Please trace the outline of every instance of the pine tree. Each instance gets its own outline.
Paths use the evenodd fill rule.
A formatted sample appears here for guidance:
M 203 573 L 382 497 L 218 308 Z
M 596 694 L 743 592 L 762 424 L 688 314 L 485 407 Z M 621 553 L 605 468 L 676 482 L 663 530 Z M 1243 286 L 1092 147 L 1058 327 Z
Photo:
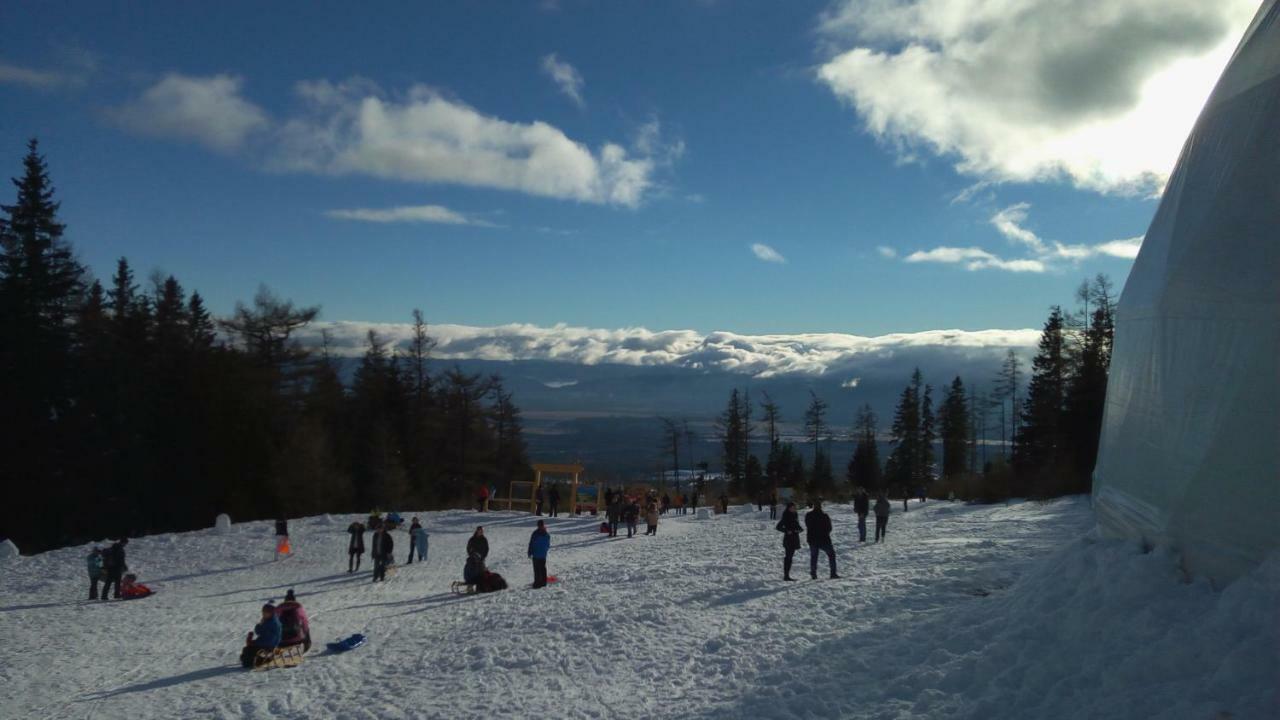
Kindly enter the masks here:
M 50 496 L 69 497 L 72 480 L 65 471 L 72 440 L 64 436 L 58 421 L 73 407 L 72 384 L 75 337 L 73 321 L 82 307 L 83 270 L 62 238 L 65 227 L 57 218 L 59 208 L 45 161 L 35 140 L 29 141 L 23 176 L 12 180 L 17 192 L 13 205 L 0 205 L 0 393 L 6 429 L 0 433 L 0 478 L 14 491 L 3 505 L 8 509 L 0 512 L 0 524 L 15 538 L 36 533 L 37 523 L 47 535 L 61 534 L 70 522 L 64 513 L 34 513 L 24 494 L 37 490 Z
M 902 491 L 907 492 L 917 484 L 924 472 L 918 467 L 922 457 L 921 450 L 921 394 L 923 382 L 921 372 L 916 368 L 912 375 L 911 381 L 902 391 L 897 405 L 891 429 L 892 441 L 894 448 L 886 464 L 885 473 L 885 480 L 892 485 L 899 486 Z
M 211 316 L 204 305 L 203 299 L 199 293 L 193 291 L 188 302 L 187 314 L 189 322 L 189 341 L 192 347 L 200 349 L 207 349 L 212 347 L 216 339 L 216 330 Z
M 932 398 L 932 385 L 925 385 L 920 408 L 920 434 L 918 459 L 916 465 L 916 473 L 913 486 L 919 488 L 926 488 L 933 482 L 935 458 L 934 444 L 937 440 Z
M 738 390 L 734 387 L 725 410 L 717 421 L 716 426 L 721 440 L 722 454 L 721 459 L 725 476 L 732 488 L 740 492 L 745 478 L 745 445 L 742 404 Z
M 862 487 L 873 493 L 881 488 L 882 478 L 877 441 L 877 419 L 869 404 L 865 404 L 859 411 L 854 426 L 855 448 L 847 469 L 847 479 L 852 489 Z
M 1066 425 L 1064 421 L 1067 384 L 1070 372 L 1063 333 L 1064 323 L 1061 308 L 1054 306 L 1045 324 L 1032 366 L 1032 375 L 1024 403 L 1022 424 L 1015 438 L 1014 459 L 1015 476 L 1022 490 L 1033 489 L 1027 483 L 1036 483 L 1035 492 L 1046 492 L 1046 482 L 1050 493 L 1056 490 L 1056 476 L 1065 472 L 1068 459 Z
M 769 452 L 767 456 L 764 471 L 766 482 L 770 491 L 775 491 L 782 484 L 791 459 L 786 458 L 785 463 L 782 454 L 782 445 L 779 433 L 779 426 L 782 421 L 780 406 L 765 392 L 763 392 L 764 399 L 760 404 L 764 414 L 764 423 L 768 433 L 769 441 Z
M 967 472 L 969 464 L 971 436 L 969 422 L 969 410 L 964 386 L 961 379 L 958 375 L 953 381 L 939 411 L 939 421 L 943 451 L 942 474 L 943 478 L 952 478 Z

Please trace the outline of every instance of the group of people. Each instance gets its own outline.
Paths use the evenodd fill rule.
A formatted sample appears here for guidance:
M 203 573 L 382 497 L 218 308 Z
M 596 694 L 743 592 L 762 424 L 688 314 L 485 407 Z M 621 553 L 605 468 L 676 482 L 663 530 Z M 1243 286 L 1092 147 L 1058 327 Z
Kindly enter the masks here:
M 127 572 L 126 554 L 127 538 L 122 538 L 105 549 L 98 547 L 93 548 L 86 559 L 87 571 L 90 583 L 89 600 L 126 599 L 141 598 L 153 594 L 153 590 L 140 582 L 135 574 Z M 98 584 L 102 583 L 101 592 Z
M 243 667 L 249 668 L 261 663 L 275 653 L 276 649 L 299 647 L 303 653 L 309 651 L 312 643 L 309 621 L 304 608 L 297 600 L 293 589 L 288 589 L 284 601 L 277 605 L 269 602 L 261 607 L 261 621 L 255 625 L 253 631 L 246 637 L 246 644 L 241 653 L 240 659 Z
M 602 531 L 607 530 L 609 537 L 617 537 L 619 524 L 625 524 L 628 538 L 635 536 L 638 531 L 638 524 L 640 517 L 644 517 L 647 526 L 645 535 L 656 535 L 661 512 L 656 493 L 650 493 L 642 509 L 638 499 L 626 496 L 620 491 L 606 490 L 606 522 L 602 527 Z
M 370 541 L 371 549 L 371 558 L 374 564 L 373 582 L 384 581 L 388 567 L 394 564 L 394 539 L 390 531 L 398 527 L 401 523 L 399 516 L 394 513 L 385 520 L 378 512 L 371 514 L 367 524 L 356 521 L 350 524 L 346 530 L 349 535 L 348 552 L 348 574 L 359 570 L 365 549 L 364 533 L 369 529 L 373 530 Z M 412 564 L 416 553 L 420 562 L 427 561 L 429 534 L 418 518 L 414 516 L 408 529 L 409 539 L 409 552 L 406 564 Z M 395 520 L 388 521 L 393 515 Z
M 805 532 L 805 540 L 810 550 L 810 579 L 817 579 L 817 567 L 820 554 L 826 553 L 831 578 L 838 579 L 836 555 L 831 537 L 833 526 L 829 515 L 823 511 L 821 500 L 812 502 L 812 509 L 805 515 L 804 526 L 800 524 L 798 511 L 794 502 L 789 501 L 775 529 L 783 533 L 784 563 L 784 581 L 794 581 L 791 572 L 794 554 L 800 547 L 800 534 Z M 866 542 L 866 518 L 873 508 L 875 515 L 875 543 L 885 539 L 891 506 L 886 494 L 882 491 L 872 508 L 866 489 L 858 488 L 854 500 L 855 513 L 858 517 L 859 542 Z
M 467 558 L 463 571 L 464 584 L 471 586 L 479 593 L 487 593 L 505 589 L 509 586 L 501 575 L 488 569 L 486 562 L 489 552 L 489 543 L 484 534 L 483 526 L 478 526 L 468 540 L 466 547 Z M 532 562 L 534 577 L 533 588 L 545 587 L 548 581 L 546 563 L 551 545 L 550 535 L 545 526 L 545 521 L 540 519 L 529 540 L 527 555 Z
M 553 484 L 549 488 L 545 494 L 545 498 L 548 505 L 548 515 L 551 517 L 558 517 L 560 498 L 560 492 L 558 486 Z M 535 512 L 537 516 L 543 516 L 544 499 L 544 492 L 542 486 L 538 485 L 535 490 L 534 496 Z

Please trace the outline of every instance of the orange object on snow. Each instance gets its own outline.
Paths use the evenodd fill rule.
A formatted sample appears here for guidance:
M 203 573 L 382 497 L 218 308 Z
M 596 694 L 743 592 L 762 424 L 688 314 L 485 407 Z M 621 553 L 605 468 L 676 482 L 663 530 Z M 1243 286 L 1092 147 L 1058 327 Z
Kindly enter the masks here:
M 277 540 L 276 554 L 287 555 L 291 553 L 291 547 L 287 536 L 280 536 Z

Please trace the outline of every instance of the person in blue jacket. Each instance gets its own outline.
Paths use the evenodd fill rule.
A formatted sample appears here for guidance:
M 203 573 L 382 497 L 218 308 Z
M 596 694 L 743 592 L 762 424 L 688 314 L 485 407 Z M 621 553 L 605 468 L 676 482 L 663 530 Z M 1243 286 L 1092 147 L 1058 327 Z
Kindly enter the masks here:
M 278 647 L 281 641 L 282 633 L 282 625 L 276 614 L 276 607 L 272 604 L 267 602 L 262 608 L 262 619 L 254 628 L 254 632 L 249 634 L 246 645 L 241 654 L 241 663 L 246 668 L 253 667 L 258 652 L 264 650 L 271 651 Z
M 104 580 L 104 571 L 102 553 L 100 548 L 95 547 L 87 557 L 87 571 L 90 581 L 90 589 L 89 600 L 98 600 L 98 585 L 100 581 Z M 103 591 L 106 592 L 106 587 L 104 583 Z
M 546 560 L 551 544 L 551 540 L 543 520 L 539 520 L 536 528 L 531 535 L 528 548 L 528 556 L 532 559 L 534 574 L 533 588 L 546 587 L 547 581 Z

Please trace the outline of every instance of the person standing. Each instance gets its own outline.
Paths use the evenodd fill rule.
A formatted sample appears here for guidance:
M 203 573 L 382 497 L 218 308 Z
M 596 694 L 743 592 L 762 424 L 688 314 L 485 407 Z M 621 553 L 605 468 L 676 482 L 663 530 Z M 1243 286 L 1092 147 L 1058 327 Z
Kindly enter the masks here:
M 290 554 L 291 550 L 288 529 L 287 519 L 281 518 L 275 521 L 275 536 L 276 542 L 274 559 L 278 560 L 282 555 L 286 556 Z
M 696 516 L 697 510 L 699 493 L 697 489 L 694 489 L 690 494 L 691 506 L 692 511 Z
M 609 530 L 609 537 L 617 537 L 618 528 L 621 518 L 622 510 L 620 494 L 612 494 L 606 509 L 606 514 Z
M 903 492 L 903 508 L 905 514 L 909 509 L 908 505 L 909 495 L 908 489 L 905 486 L 902 488 Z
M 806 539 L 810 549 L 810 571 L 811 579 L 817 579 L 817 565 L 819 553 L 824 551 L 828 558 L 831 579 L 836 579 L 840 577 L 837 572 L 836 559 L 831 539 L 832 525 L 830 518 L 822 509 L 821 501 L 814 501 L 812 510 L 805 515 Z
M 784 580 L 793 581 L 796 579 L 789 577 L 795 552 L 800 548 L 800 534 L 803 529 L 800 525 L 795 503 L 789 502 L 784 510 L 782 518 L 776 526 L 777 530 L 784 533 L 783 537 L 784 557 Z
M 489 494 L 489 490 L 488 486 L 482 484 L 477 492 L 477 496 L 478 512 L 484 512 L 488 509 Z
M 531 535 L 528 548 L 528 555 L 532 560 L 534 575 L 533 588 L 539 588 L 545 587 L 547 583 L 546 561 L 551 544 L 551 540 L 543 520 L 539 520 L 536 528 Z
M 651 500 L 647 505 L 645 518 L 647 526 L 646 535 L 652 535 L 656 536 L 660 514 L 658 504 Z
M 540 517 L 543 513 L 543 490 L 541 484 L 536 488 L 534 497 L 535 503 L 535 514 Z
M 473 536 L 467 541 L 466 550 L 468 556 L 474 553 L 479 553 L 481 560 L 486 560 L 489 552 L 489 545 L 485 536 L 482 526 L 478 526 L 473 533 Z
M 728 510 L 729 500 L 727 493 L 722 492 L 720 499 L 721 514 L 727 514 Z
M 548 495 L 550 514 L 551 517 L 558 517 L 558 508 L 560 497 L 558 486 L 553 484 L 550 489 Z
M 627 527 L 628 538 L 633 537 L 637 531 L 638 519 L 640 512 L 638 504 L 633 498 L 627 504 L 623 510 L 624 519 Z
M 371 539 L 371 552 L 374 563 L 373 582 L 385 581 L 387 567 L 393 560 L 394 541 L 384 524 L 375 531 Z
M 416 550 L 418 558 L 420 562 L 425 562 L 427 558 L 428 542 L 428 534 L 425 528 L 421 524 L 418 517 L 414 516 L 409 529 L 410 541 L 410 547 L 408 564 L 412 564 L 414 556 Z
M 347 531 L 350 536 L 348 549 L 349 565 L 348 573 L 358 570 L 360 566 L 362 557 L 365 551 L 364 541 L 365 525 L 357 520 L 349 525 Z
M 869 497 L 864 487 L 859 487 L 855 495 L 854 503 L 855 509 L 858 519 L 859 542 L 865 542 L 866 530 L 866 522 L 869 511 L 870 505 Z
M 95 546 L 87 557 L 87 571 L 90 581 L 90 589 L 89 600 L 98 600 L 98 583 L 104 579 L 102 549 Z
M 769 501 L 771 514 L 770 519 L 777 519 L 777 511 L 778 499 L 776 491 L 771 493 Z
M 104 601 L 108 599 L 108 590 L 113 588 L 113 599 L 120 599 L 121 583 L 124 574 L 128 569 L 125 549 L 128 543 L 128 538 L 122 538 L 109 547 L 103 557 L 103 564 L 105 572 L 105 578 L 100 597 Z
M 885 539 L 888 521 L 891 510 L 891 505 L 885 493 L 882 492 L 879 497 L 874 507 L 875 515 L 875 543 Z

